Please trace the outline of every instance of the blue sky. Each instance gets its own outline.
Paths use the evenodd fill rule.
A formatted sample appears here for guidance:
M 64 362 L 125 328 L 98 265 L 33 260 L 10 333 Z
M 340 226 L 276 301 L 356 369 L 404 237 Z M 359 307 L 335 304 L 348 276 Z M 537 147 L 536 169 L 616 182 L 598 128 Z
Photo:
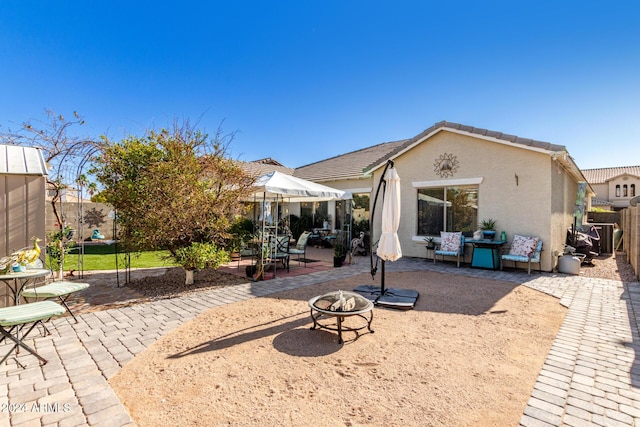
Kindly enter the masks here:
M 75 109 L 88 121 L 84 131 L 96 137 L 104 133 L 116 141 L 129 134 L 142 135 L 146 129 L 166 126 L 176 118 L 187 118 L 212 134 L 221 123 L 226 132 L 237 131 L 231 155 L 247 161 L 271 156 L 291 168 L 379 143 L 412 137 L 442 119 L 564 145 L 582 169 L 640 164 L 640 3 L 633 1 L 332 1 L 113 1 L 105 2 L 0 0 L 0 123 L 5 130 L 29 119 L 43 119 L 45 108 L 70 116 Z

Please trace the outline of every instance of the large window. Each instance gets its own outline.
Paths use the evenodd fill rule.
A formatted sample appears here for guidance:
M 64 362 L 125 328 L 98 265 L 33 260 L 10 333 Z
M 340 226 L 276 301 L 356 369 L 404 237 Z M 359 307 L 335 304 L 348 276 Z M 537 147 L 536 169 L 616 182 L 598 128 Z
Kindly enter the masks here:
M 478 222 L 477 214 L 478 198 L 478 186 L 470 185 L 471 186 L 438 187 L 418 189 L 418 235 L 433 236 L 438 236 L 441 231 L 459 231 L 471 233 L 476 230 Z
M 329 221 L 330 217 L 328 213 L 328 202 L 324 201 L 325 202 L 300 202 L 300 208 L 301 218 L 305 224 L 305 229 L 318 228 L 322 228 L 325 221 Z
M 358 194 L 353 194 L 353 223 L 352 236 L 357 237 L 360 232 L 365 232 L 369 231 L 369 225 L 370 213 L 369 209 L 370 205 L 370 195 L 367 193 L 362 193 Z

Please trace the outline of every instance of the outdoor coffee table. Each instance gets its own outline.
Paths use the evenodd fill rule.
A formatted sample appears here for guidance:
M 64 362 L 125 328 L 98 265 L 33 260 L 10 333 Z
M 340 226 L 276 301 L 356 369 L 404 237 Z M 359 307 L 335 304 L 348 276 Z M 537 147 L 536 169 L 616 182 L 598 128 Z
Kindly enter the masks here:
M 336 331 L 338 332 L 339 344 L 343 344 L 342 331 L 357 331 L 367 328 L 370 333 L 375 332 L 371 329 L 371 325 L 373 318 L 373 303 L 359 294 L 346 291 L 336 291 L 312 298 L 308 302 L 311 309 L 311 316 L 314 323 L 310 330 L 318 328 Z M 343 325 L 344 318 L 351 316 L 357 316 L 364 320 L 366 324 L 359 326 L 347 326 Z M 327 317 L 336 317 L 336 325 L 330 324 L 321 324 L 318 321 L 323 315 Z

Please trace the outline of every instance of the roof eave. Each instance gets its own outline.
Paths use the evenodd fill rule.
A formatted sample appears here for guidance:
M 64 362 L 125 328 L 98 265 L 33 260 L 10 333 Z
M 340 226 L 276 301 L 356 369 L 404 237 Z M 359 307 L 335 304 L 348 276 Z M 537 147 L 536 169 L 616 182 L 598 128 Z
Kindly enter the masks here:
M 573 159 L 566 150 L 562 151 L 553 152 L 552 156 L 551 156 L 553 160 L 558 162 L 567 172 L 567 173 L 573 177 L 576 182 L 586 182 L 588 195 L 592 197 L 596 195 L 596 194 L 591 185 L 587 180 L 582 172 L 578 167 Z

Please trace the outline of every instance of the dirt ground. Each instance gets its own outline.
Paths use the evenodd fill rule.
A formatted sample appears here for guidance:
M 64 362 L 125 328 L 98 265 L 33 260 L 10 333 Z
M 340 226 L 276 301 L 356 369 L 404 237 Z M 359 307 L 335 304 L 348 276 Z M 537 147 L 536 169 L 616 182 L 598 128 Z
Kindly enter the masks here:
M 338 344 L 337 333 L 321 329 L 313 330 L 307 301 L 314 296 L 339 289 L 348 290 L 359 284 L 371 284 L 369 275 L 315 285 L 211 309 L 159 340 L 125 366 L 110 382 L 138 426 L 225 426 L 229 425 L 328 426 L 490 426 L 517 425 L 542 365 L 566 312 L 556 299 L 515 284 L 432 272 L 387 273 L 387 285 L 415 289 L 421 294 L 414 310 L 404 311 L 374 307 L 372 327 L 375 332 L 344 332 L 344 345 Z

